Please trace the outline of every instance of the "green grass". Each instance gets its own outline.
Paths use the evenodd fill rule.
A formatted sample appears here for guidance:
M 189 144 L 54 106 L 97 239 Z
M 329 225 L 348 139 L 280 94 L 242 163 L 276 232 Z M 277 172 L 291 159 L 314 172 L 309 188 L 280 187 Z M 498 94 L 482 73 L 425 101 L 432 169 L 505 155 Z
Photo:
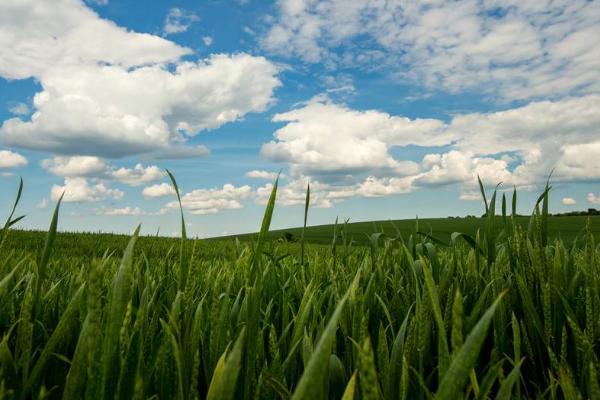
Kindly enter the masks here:
M 131 236 L 56 233 L 60 220 L 59 207 L 47 234 L 8 229 L 17 218 L 13 212 L 1 232 L 0 257 L 0 399 L 386 399 L 600 399 L 600 250 L 594 238 L 596 219 L 574 220 L 571 231 L 548 216 L 548 189 L 541 195 L 533 217 L 525 220 L 509 215 L 495 217 L 495 194 L 486 203 L 487 217 L 463 224 L 458 220 L 445 220 L 440 226 L 420 220 L 417 234 L 414 222 L 381 236 L 379 227 L 357 226 L 356 235 L 367 238 L 360 247 L 351 243 L 352 229 L 324 227 L 322 236 L 309 228 L 297 235 L 299 243 L 272 240 L 281 234 L 268 232 L 276 199 L 275 188 L 267 206 L 259 234 L 247 241 L 221 240 L 194 241 L 138 236 L 137 228 Z M 578 233 L 579 245 L 573 246 L 570 238 Z

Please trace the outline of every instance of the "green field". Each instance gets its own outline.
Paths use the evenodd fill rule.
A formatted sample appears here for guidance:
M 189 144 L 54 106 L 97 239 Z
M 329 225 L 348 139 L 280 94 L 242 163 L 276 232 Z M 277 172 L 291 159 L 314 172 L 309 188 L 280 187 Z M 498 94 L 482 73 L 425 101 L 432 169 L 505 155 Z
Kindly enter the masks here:
M 448 243 L 453 232 L 463 232 L 475 237 L 477 229 L 482 230 L 485 224 L 485 219 L 473 217 L 454 217 L 452 218 L 440 218 L 359 222 L 347 223 L 339 223 L 337 228 L 332 224 L 313 226 L 307 226 L 305 233 L 305 240 L 311 243 L 330 244 L 336 230 L 340 236 L 344 233 L 349 241 L 351 240 L 357 244 L 368 244 L 371 233 L 382 232 L 388 237 L 397 237 L 400 233 L 404 238 L 418 231 L 428 234 L 441 241 Z M 548 216 L 548 234 L 550 238 L 562 239 L 565 243 L 571 243 L 577 238 L 583 237 L 588 217 L 591 223 L 591 230 L 596 239 L 600 239 L 600 216 Z M 289 228 L 270 231 L 270 239 L 287 238 L 293 241 L 298 240 L 302 233 L 302 228 Z M 521 216 L 516 218 L 517 223 L 526 230 L 531 218 Z M 246 234 L 217 238 L 221 240 L 237 237 L 243 240 L 251 240 L 256 234 Z M 502 217 L 497 217 L 497 225 L 502 226 L 503 222 Z
M 249 240 L 184 240 L 133 236 L 57 233 L 59 208 L 47 233 L 8 230 L 16 214 L 12 214 L 0 235 L 0 399 L 345 399 L 579 399 L 600 399 L 600 251 L 594 237 L 598 219 L 547 217 L 548 192 L 541 196 L 538 211 L 529 219 L 495 216 L 494 196 L 484 219 L 421 220 L 417 231 L 414 221 L 398 222 L 399 234 L 384 223 L 350 225 L 344 234 L 331 226 L 308 228 L 302 241 L 302 229 L 291 231 L 291 241 L 280 240 L 282 232 L 268 232 L 277 194 L 274 188 L 259 232 Z M 352 245 L 350 237 L 366 238 L 364 246 Z M 579 236 L 578 246 L 571 246 L 574 235 Z M 371 234 L 382 229 L 387 235 Z

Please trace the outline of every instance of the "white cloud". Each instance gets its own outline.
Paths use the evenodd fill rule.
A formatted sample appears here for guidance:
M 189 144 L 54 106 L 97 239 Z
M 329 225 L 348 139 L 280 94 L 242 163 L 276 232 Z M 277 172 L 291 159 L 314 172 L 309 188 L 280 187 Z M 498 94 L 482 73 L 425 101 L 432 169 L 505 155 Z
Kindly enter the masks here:
M 349 185 L 354 187 L 357 195 L 372 196 L 409 192 L 420 187 L 459 184 L 464 198 L 476 191 L 477 175 L 489 186 L 501 182 L 528 188 L 545 181 L 550 171 L 554 169 L 553 181 L 580 181 L 600 179 L 600 96 L 591 95 L 577 98 L 566 98 L 562 100 L 533 102 L 525 106 L 489 113 L 469 113 L 456 115 L 448 122 L 434 119 L 412 120 L 374 110 L 357 111 L 321 98 L 309 102 L 289 112 L 275 115 L 274 121 L 287 123 L 275 132 L 275 140 L 263 145 L 262 155 L 272 160 L 288 162 L 292 178 L 306 176 L 335 185 Z M 414 161 L 409 145 L 420 147 L 440 146 L 440 153 L 425 154 L 420 163 Z
M 192 51 L 155 35 L 127 31 L 112 22 L 101 18 L 93 11 L 79 0 L 58 0 L 50 2 L 39 2 L 35 0 L 23 0 L 18 2 L 2 2 L 0 6 L 0 57 L 3 61 L 0 65 L 0 75 L 8 79 L 23 79 L 31 77 L 43 78 L 51 70 L 58 70 L 67 66 L 107 64 L 128 68 L 153 63 L 162 63 L 174 60 Z
M 42 167 L 55 175 L 66 177 L 78 177 L 101 176 L 105 175 L 109 167 L 102 159 L 92 156 L 74 156 L 70 157 L 66 156 L 56 156 L 51 159 L 45 159 L 40 162 Z
M 561 156 L 557 165 L 557 172 L 562 177 L 585 180 L 588 179 L 600 179 L 600 161 L 598 158 L 600 154 L 600 141 L 595 142 L 565 145 L 561 149 Z
M 378 178 L 370 175 L 366 180 L 358 185 L 357 192 L 360 195 L 364 197 L 380 197 L 395 194 L 407 193 L 414 190 L 413 184 L 414 178 L 412 177 L 404 177 L 400 178 L 392 177 Z
M 22 102 L 18 102 L 9 107 L 9 112 L 14 115 L 19 115 L 17 116 L 29 114 L 31 110 L 30 109 L 28 105 Z
M 182 206 L 189 211 L 190 214 L 196 215 L 213 214 L 223 210 L 244 208 L 240 201 L 247 198 L 251 195 L 251 190 L 250 186 L 246 185 L 239 187 L 229 184 L 225 184 L 222 188 L 202 189 L 197 189 L 187 193 L 182 196 Z M 166 205 L 165 210 L 172 210 L 178 208 L 178 203 L 174 201 Z
M 281 84 L 277 77 L 279 68 L 262 57 L 256 57 L 241 53 L 233 55 L 215 54 L 204 60 L 182 62 L 181 57 L 192 51 L 155 35 L 130 32 L 102 18 L 77 0 L 61 0 L 41 3 L 28 0 L 16 4 L 4 2 L 0 8 L 0 75 L 8 80 L 35 77 L 43 89 L 34 96 L 34 112 L 30 119 L 10 118 L 1 125 L 0 135 L 7 144 L 57 153 L 116 157 L 168 149 L 172 143 L 181 144 L 188 137 L 239 119 L 248 113 L 264 111 L 273 101 L 273 90 Z
M 278 173 L 261 170 L 251 170 L 246 173 L 245 176 L 249 178 L 261 179 L 270 180 L 274 180 L 278 177 Z M 283 174 L 281 174 L 280 177 L 283 177 Z
M 162 197 L 176 194 L 171 184 L 164 183 L 160 183 L 162 184 L 157 184 L 147 187 L 142 190 L 142 195 L 146 198 L 153 198 Z
M 346 174 L 354 172 L 363 172 L 386 171 L 401 175 L 414 174 L 419 168 L 413 161 L 397 161 L 389 152 L 392 146 L 416 145 L 421 146 L 437 146 L 449 143 L 454 137 L 447 134 L 444 130 L 444 122 L 432 119 L 410 119 L 391 115 L 376 110 L 362 111 L 352 110 L 346 107 L 317 99 L 300 108 L 274 116 L 273 122 L 288 122 L 285 126 L 277 130 L 274 135 L 276 139 L 263 145 L 261 152 L 263 156 L 273 160 L 290 162 L 293 174 L 308 174 L 331 173 Z
M 574 205 L 576 204 L 576 200 L 570 197 L 564 197 L 562 200 L 562 204 L 565 205 Z
M 44 196 L 36 206 L 36 208 L 43 209 L 47 208 L 49 204 L 49 202 L 47 198 L 45 197 Z
M 310 182 L 310 206 L 318 208 L 328 208 L 332 207 L 334 202 L 337 202 L 356 194 L 355 188 L 348 186 L 325 184 L 314 180 Z M 307 185 L 310 181 L 305 177 L 301 177 L 288 182 L 287 184 L 278 186 L 278 190 L 276 196 L 276 203 L 281 206 L 305 206 Z M 267 204 L 269 198 L 273 188 L 273 184 L 269 183 L 256 189 L 256 199 L 259 204 Z
M 64 185 L 53 185 L 51 189 L 51 197 L 52 201 L 57 201 L 64 192 L 63 202 L 93 202 L 103 200 L 109 198 L 116 199 L 120 199 L 125 195 L 121 190 L 110 188 L 106 183 L 101 181 L 91 185 L 86 178 L 80 177 L 67 177 L 64 181 Z
M 0 168 L 12 168 L 24 166 L 28 164 L 28 162 L 26 158 L 18 153 L 7 150 L 0 150 Z
M 53 174 L 58 176 L 67 177 L 90 177 L 101 178 L 104 180 L 115 180 L 121 183 L 134 187 L 146 184 L 163 178 L 164 174 L 160 168 L 152 165 L 145 167 L 141 164 L 137 164 L 132 168 L 115 168 L 106 163 L 103 159 L 93 156 L 56 156 L 51 159 L 45 159 L 41 161 L 41 166 Z
M 94 211 L 96 215 L 105 216 L 137 216 L 146 215 L 148 214 L 139 207 L 132 207 L 129 206 L 121 208 L 113 208 L 107 207 L 95 208 Z
M 600 197 L 597 196 L 593 193 L 591 192 L 587 194 L 587 201 L 591 203 L 596 205 L 600 205 Z
M 190 28 L 192 24 L 196 22 L 200 19 L 195 13 L 187 11 L 183 9 L 174 7 L 170 9 L 165 19 L 164 23 L 163 32 L 167 35 L 186 32 Z
M 202 39 L 204 45 L 208 47 L 212 45 L 213 41 L 213 38 L 209 36 L 204 36 Z
M 133 169 L 124 168 L 120 168 L 111 172 L 112 177 L 122 183 L 124 183 L 130 186 L 139 186 L 157 180 L 162 179 L 165 175 L 161 169 L 156 166 L 151 166 L 145 167 L 141 164 L 137 163 Z
M 597 2 L 582 0 L 534 1 L 484 1 L 462 0 L 454 2 L 416 2 L 360 0 L 350 2 L 343 0 L 280 0 L 278 4 L 279 12 L 260 42 L 264 49 L 288 56 L 297 56 L 309 63 L 322 62 L 329 66 L 376 68 L 386 68 L 401 79 L 416 81 L 432 89 L 443 89 L 453 92 L 479 87 L 508 99 L 563 95 L 573 93 L 596 93 L 600 91 L 600 53 L 596 41 L 600 34 L 600 6 Z
M 414 181 L 417 186 L 437 186 L 456 183 L 466 183 L 477 184 L 477 175 L 485 182 L 494 184 L 502 182 L 506 183 L 512 181 L 511 173 L 508 169 L 508 160 L 504 159 L 497 159 L 489 157 L 474 157 L 472 153 L 463 153 L 459 151 L 453 150 L 443 154 L 429 154 L 424 157 L 424 166 L 425 171 L 417 176 Z M 437 162 L 432 161 L 433 158 L 437 158 Z

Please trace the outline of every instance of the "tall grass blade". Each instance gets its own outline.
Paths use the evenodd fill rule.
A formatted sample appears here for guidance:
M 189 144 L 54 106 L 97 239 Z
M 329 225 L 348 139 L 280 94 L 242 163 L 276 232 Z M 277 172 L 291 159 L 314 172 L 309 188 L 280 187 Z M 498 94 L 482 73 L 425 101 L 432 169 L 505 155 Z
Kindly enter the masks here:
M 213 375 L 208 391 L 207 400 L 230 400 L 234 398 L 237 380 L 240 371 L 246 330 L 242 329 L 231 351 L 226 350 L 219 360 L 215 369 Z
M 514 385 L 518 383 L 520 376 L 520 370 L 523 360 L 516 364 L 513 369 L 509 374 L 502 382 L 499 390 L 494 400 L 509 400 L 512 398 L 512 394 Z
M 305 244 L 305 233 L 306 229 L 308 212 L 309 208 L 310 200 L 310 184 L 308 184 L 307 187 L 305 202 L 304 213 L 304 219 L 300 242 L 301 242 L 301 259 L 300 263 L 304 266 Z
M 355 396 L 355 391 L 357 379 L 357 374 L 355 371 L 349 380 L 342 396 L 341 400 L 354 400 Z
M 28 378 L 24 385 L 19 398 L 23 400 L 28 397 L 32 388 L 39 380 L 50 359 L 58 346 L 65 338 L 69 332 L 74 317 L 81 305 L 80 303 L 84 292 L 84 285 L 82 285 L 75 293 L 71 299 L 65 311 L 61 317 L 56 327 L 47 341 Z
M 452 361 L 440 384 L 435 396 L 436 400 L 454 400 L 460 397 L 461 391 L 469 378 L 470 371 L 472 370 L 477 360 L 484 341 L 493 316 L 503 297 L 502 293 L 494 302 L 483 315 L 467 337 L 463 345 L 456 354 L 453 354 Z
M 484 201 L 485 209 L 485 213 L 487 216 L 488 212 L 488 204 L 485 192 L 484 186 L 479 175 L 477 177 L 480 190 L 482 196 Z
M 276 198 L 278 188 L 279 178 L 279 174 L 274 183 L 264 214 L 258 238 L 253 255 L 252 254 L 251 267 L 253 272 L 252 275 L 252 279 L 255 277 L 256 269 L 260 259 L 262 256 L 263 248 L 268 236 L 270 226 L 275 206 Z
M 179 290 L 182 291 L 185 289 L 187 283 L 189 266 L 188 265 L 188 258 L 186 252 L 186 243 L 187 239 L 185 222 L 183 210 L 180 193 L 176 180 L 172 173 L 167 169 L 166 170 L 175 191 L 179 206 L 181 222 L 181 231 L 180 254 L 179 260 L 180 266 L 179 286 Z
M 338 323 L 350 292 L 349 290 L 339 302 L 325 327 L 309 361 L 304 371 L 292 396 L 292 400 L 315 400 L 321 395 L 325 378 L 329 363 L 329 359 L 334 341 Z
M 131 297 L 132 285 L 133 254 L 134 248 L 138 238 L 140 227 L 138 225 L 125 250 L 116 274 L 113 279 L 111 289 L 111 297 L 108 305 L 107 314 L 107 318 L 105 323 L 102 353 L 103 374 L 102 377 L 102 391 L 106 400 L 113 399 L 115 394 L 116 388 L 120 373 L 120 364 L 118 350 L 119 349 L 120 331 L 122 325 L 126 314 L 127 306 Z
M 16 197 L 11 211 L 7 218 L 7 219 L 1 232 L 0 233 L 0 249 L 2 248 L 8 233 L 9 228 L 24 217 L 24 216 L 19 217 L 13 220 L 13 216 L 15 212 L 21 197 L 23 189 L 23 182 L 22 177 L 20 177 L 19 184 Z

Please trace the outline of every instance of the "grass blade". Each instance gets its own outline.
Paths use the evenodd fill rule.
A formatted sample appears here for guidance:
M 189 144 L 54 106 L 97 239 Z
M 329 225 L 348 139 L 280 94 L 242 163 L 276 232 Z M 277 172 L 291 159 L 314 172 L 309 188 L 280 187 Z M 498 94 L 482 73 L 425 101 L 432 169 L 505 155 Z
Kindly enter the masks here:
M 309 208 L 310 200 L 310 184 L 308 184 L 307 187 L 305 203 L 304 214 L 304 220 L 303 227 L 300 240 L 301 244 L 301 265 L 304 265 L 305 243 L 305 233 L 306 229 L 308 212 Z
M 468 379 L 470 372 L 474 367 L 485 339 L 494 314 L 504 294 L 501 294 L 487 310 L 469 334 L 466 339 L 463 345 L 453 357 L 449 367 L 441 382 L 435 397 L 438 400 L 454 400 L 460 397 L 460 393 Z
M 179 206 L 181 222 L 181 231 L 180 254 L 179 261 L 180 265 L 179 280 L 179 290 L 182 291 L 185 289 L 187 283 L 189 266 L 188 263 L 188 258 L 186 252 L 186 243 L 187 239 L 185 222 L 184 217 L 183 209 L 181 201 L 180 192 L 175 178 L 171 172 L 167 168 L 166 170 L 175 191 Z
M 349 290 L 340 301 L 337 306 L 321 335 L 321 336 L 305 369 L 292 396 L 292 400 L 315 400 L 322 392 L 323 384 L 329 364 L 329 359 L 334 341 L 338 323 L 341 317 L 343 309 L 350 292 Z
M 243 346 L 245 339 L 245 329 L 242 329 L 231 351 L 226 350 L 220 358 L 214 371 L 207 395 L 207 400 L 230 400 L 234 398 L 237 380 L 241 367 L 241 363 L 243 350 Z

